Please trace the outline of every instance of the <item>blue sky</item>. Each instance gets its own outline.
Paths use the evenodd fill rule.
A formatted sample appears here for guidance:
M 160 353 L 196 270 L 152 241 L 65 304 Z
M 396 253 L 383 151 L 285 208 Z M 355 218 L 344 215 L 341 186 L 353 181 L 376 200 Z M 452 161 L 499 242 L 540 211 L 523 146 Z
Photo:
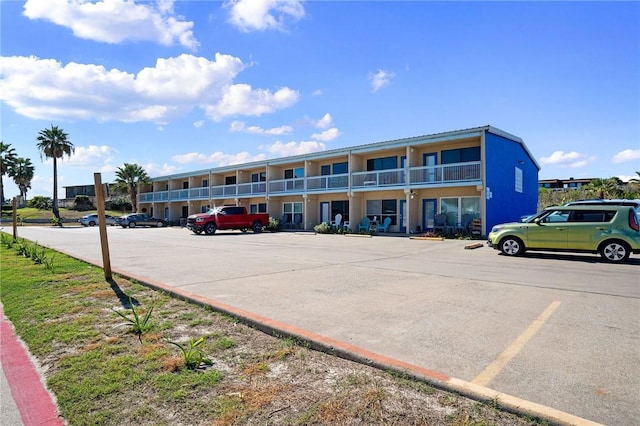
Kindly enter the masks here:
M 40 158 L 36 139 L 39 131 L 56 124 L 67 132 L 76 154 L 58 163 L 60 194 L 63 186 L 92 184 L 94 172 L 101 172 L 103 182 L 113 181 L 115 169 L 126 163 L 139 163 L 152 177 L 252 161 L 480 126 L 489 124 L 522 138 L 542 167 L 539 178 L 600 177 L 632 178 L 640 168 L 640 2 L 421 2 L 257 0 L 211 1 L 40 0 L 1 1 L 0 103 L 2 140 L 34 163 L 37 172 L 27 197 L 52 195 L 52 163 Z M 10 178 L 4 177 L 6 198 L 20 193 Z

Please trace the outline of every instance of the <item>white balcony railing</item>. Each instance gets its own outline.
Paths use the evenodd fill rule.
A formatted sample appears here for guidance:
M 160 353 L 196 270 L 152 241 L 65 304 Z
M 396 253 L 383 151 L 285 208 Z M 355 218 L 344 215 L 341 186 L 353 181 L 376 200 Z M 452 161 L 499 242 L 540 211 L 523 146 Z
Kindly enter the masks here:
M 434 166 L 414 167 L 410 168 L 409 174 L 411 185 L 463 182 L 466 181 L 477 181 L 481 179 L 481 166 L 479 161 L 477 162 L 469 162 Z
M 208 199 L 209 197 L 209 187 L 202 187 L 198 188 L 193 188 L 189 190 L 189 198 L 192 199 Z
M 294 192 L 296 193 L 304 191 L 304 178 L 293 178 L 295 179 L 274 180 L 269 182 L 269 193 L 279 193 Z
M 348 189 L 349 178 L 348 174 L 340 174 L 338 175 L 331 175 L 308 177 L 307 180 L 307 191 L 311 192 L 315 191 L 319 191 L 341 189 Z
M 356 172 L 352 174 L 352 188 L 371 187 L 391 186 L 398 185 L 405 185 L 405 176 L 406 172 L 405 169 L 393 169 L 391 170 L 374 171 L 364 172 Z
M 139 202 L 143 203 L 205 199 L 216 199 L 240 196 L 263 195 L 267 194 L 267 184 L 269 194 L 295 194 L 335 190 L 345 190 L 349 188 L 349 174 L 332 175 L 307 177 L 305 186 L 305 178 L 286 179 L 267 182 L 256 182 L 166 191 L 158 191 L 150 193 L 142 193 L 138 195 Z M 432 166 L 412 167 L 406 169 L 397 169 L 361 172 L 355 172 L 351 174 L 351 189 L 371 189 L 395 187 L 420 186 L 426 187 L 431 184 L 458 183 L 481 181 L 481 165 L 479 161 Z

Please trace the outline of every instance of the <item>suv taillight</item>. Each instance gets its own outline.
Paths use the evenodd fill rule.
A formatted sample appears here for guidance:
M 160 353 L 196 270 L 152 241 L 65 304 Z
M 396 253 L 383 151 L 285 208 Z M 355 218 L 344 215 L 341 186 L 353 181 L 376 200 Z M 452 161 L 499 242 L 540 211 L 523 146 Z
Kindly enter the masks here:
M 636 231 L 640 231 L 640 224 L 638 223 L 638 219 L 633 209 L 629 209 L 629 226 Z

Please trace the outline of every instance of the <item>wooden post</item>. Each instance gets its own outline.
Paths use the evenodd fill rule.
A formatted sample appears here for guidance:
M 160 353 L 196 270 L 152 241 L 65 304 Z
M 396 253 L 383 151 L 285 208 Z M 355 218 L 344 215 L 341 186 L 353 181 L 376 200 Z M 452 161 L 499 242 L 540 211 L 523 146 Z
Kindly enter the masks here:
M 98 224 L 99 228 L 103 263 L 103 268 L 106 281 L 112 281 L 112 274 L 110 262 L 110 258 L 107 234 L 105 214 L 105 201 L 104 192 L 101 180 L 101 173 L 94 173 L 94 182 L 97 201 L 96 199 L 98 214 Z
M 13 235 L 13 240 L 16 241 L 17 239 L 17 199 L 14 197 L 12 201 L 12 221 L 13 227 L 12 225 Z

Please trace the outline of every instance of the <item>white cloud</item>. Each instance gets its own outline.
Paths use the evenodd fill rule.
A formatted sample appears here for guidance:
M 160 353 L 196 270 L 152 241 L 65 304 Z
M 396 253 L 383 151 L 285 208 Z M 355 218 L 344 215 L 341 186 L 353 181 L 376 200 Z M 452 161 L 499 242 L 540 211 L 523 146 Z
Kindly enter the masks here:
M 584 167 L 592 163 L 596 158 L 587 156 L 574 151 L 566 153 L 562 151 L 555 151 L 548 157 L 544 157 L 540 158 L 540 162 L 542 165 L 555 166 L 563 168 L 579 168 Z
M 628 162 L 636 160 L 640 160 L 640 149 L 636 150 L 626 149 L 614 155 L 613 160 L 614 163 L 621 163 Z
M 67 160 L 65 160 L 65 164 L 87 167 L 103 167 L 114 159 L 115 151 L 113 148 L 105 145 L 100 146 L 90 145 L 86 147 L 80 146 L 76 146 L 73 155 Z
M 186 54 L 175 57 L 158 59 L 154 67 L 147 67 L 134 74 L 114 69 L 108 70 L 100 65 L 70 63 L 64 66 L 56 60 L 22 56 L 0 57 L 0 99 L 20 114 L 35 119 L 70 119 L 107 121 L 112 120 L 127 122 L 148 121 L 162 124 L 181 117 L 196 107 L 204 110 L 208 116 L 216 120 L 231 115 L 261 115 L 291 106 L 298 100 L 298 92 L 285 87 L 274 92 L 264 89 L 254 89 L 248 84 L 233 84 L 233 80 L 247 67 L 237 57 L 217 53 L 214 60 Z
M 391 80 L 395 75 L 385 70 L 379 70 L 375 73 L 370 73 L 368 77 L 371 85 L 372 90 L 374 93 L 381 89 L 389 84 Z
M 332 118 L 330 114 L 326 113 L 321 119 L 315 122 L 315 126 L 322 129 L 326 129 L 332 125 Z
M 279 127 L 268 129 L 264 129 L 258 126 L 246 126 L 245 122 L 237 121 L 232 122 L 230 127 L 230 131 L 235 132 L 240 132 L 252 134 L 263 135 L 281 135 L 290 133 L 293 131 L 293 127 L 284 125 Z
M 176 162 L 182 164 L 210 164 L 218 166 L 223 166 L 243 163 L 267 159 L 265 154 L 252 155 L 247 152 L 243 152 L 235 154 L 228 154 L 220 152 L 216 152 L 211 154 L 206 154 L 195 152 L 182 154 L 172 156 L 171 159 Z
M 224 5 L 229 11 L 229 22 L 242 31 L 260 31 L 273 29 L 284 30 L 286 22 L 290 21 L 293 22 L 300 20 L 306 15 L 301 0 L 228 0 Z
M 324 141 L 326 142 L 331 141 L 335 139 L 342 134 L 341 133 L 337 128 L 332 128 L 318 134 L 318 133 L 312 135 L 311 137 L 314 139 Z
M 70 28 L 76 37 L 113 44 L 119 43 L 130 40 L 135 41 L 149 41 L 168 46 L 178 43 L 189 49 L 194 50 L 200 45 L 193 36 L 193 23 L 174 13 L 172 0 L 162 0 L 155 3 L 150 2 L 138 3 L 128 0 L 102 0 L 93 2 L 86 0 L 27 0 L 24 6 L 24 15 L 31 19 L 43 19 L 64 27 Z
M 199 128 L 203 127 L 205 123 L 204 120 L 197 120 L 199 121 L 195 121 L 193 124 L 194 127 Z
M 154 163 L 149 163 L 142 166 L 147 173 L 150 177 L 163 176 L 174 174 L 182 170 L 176 166 L 170 165 L 166 163 L 160 166 Z
M 219 120 L 225 116 L 242 115 L 254 115 L 259 116 L 266 113 L 271 113 L 279 109 L 286 108 L 296 103 L 298 99 L 298 92 L 288 88 L 282 88 L 273 93 L 268 90 L 259 89 L 253 90 L 250 85 L 244 84 L 237 84 L 224 87 L 221 100 L 213 105 L 206 106 L 205 111 L 207 116 L 215 120 Z
M 285 143 L 279 141 L 271 145 L 263 146 L 259 147 L 278 157 L 283 157 L 287 156 L 298 155 L 327 150 L 324 143 L 315 141 L 307 141 L 297 142 L 293 141 Z

